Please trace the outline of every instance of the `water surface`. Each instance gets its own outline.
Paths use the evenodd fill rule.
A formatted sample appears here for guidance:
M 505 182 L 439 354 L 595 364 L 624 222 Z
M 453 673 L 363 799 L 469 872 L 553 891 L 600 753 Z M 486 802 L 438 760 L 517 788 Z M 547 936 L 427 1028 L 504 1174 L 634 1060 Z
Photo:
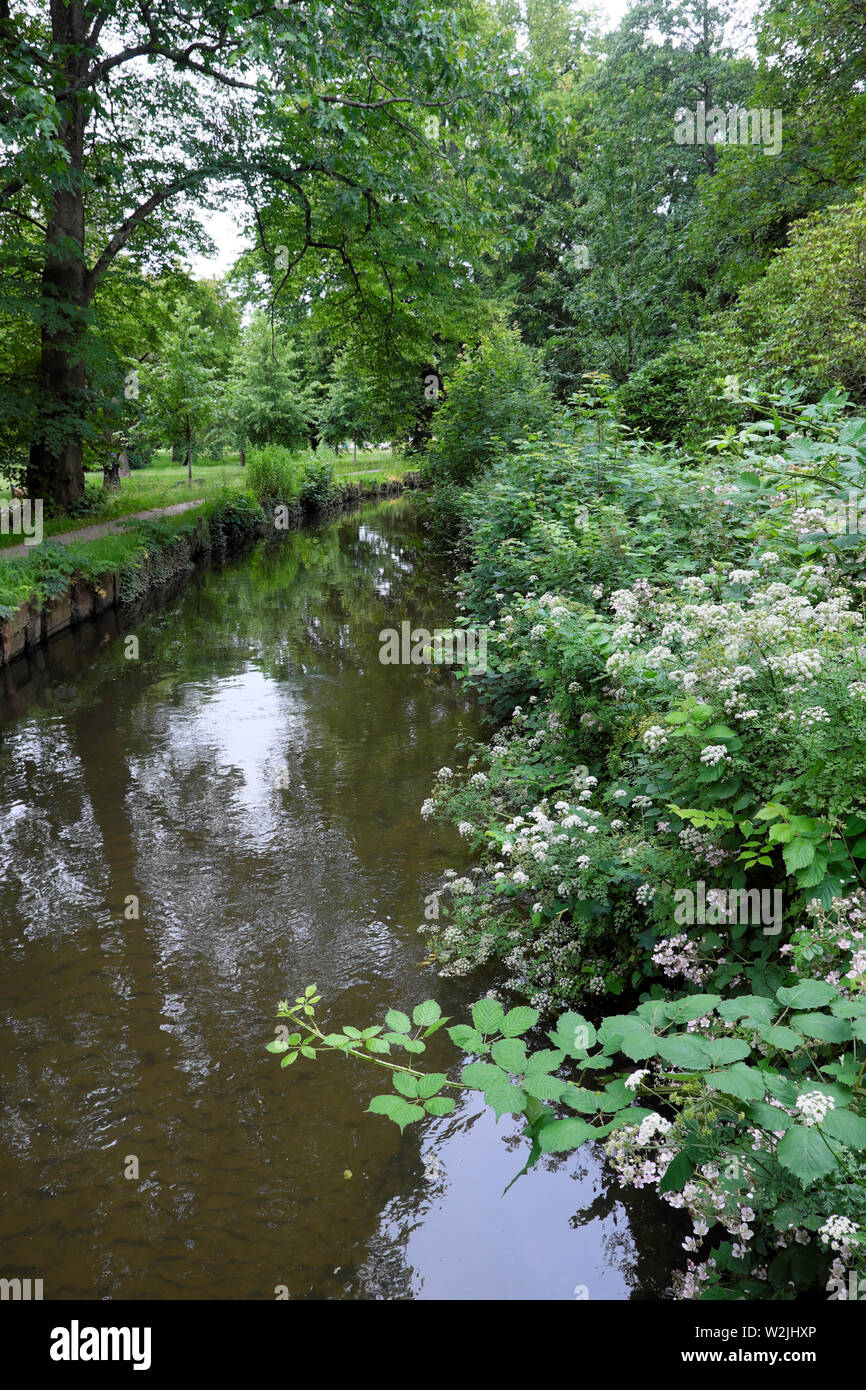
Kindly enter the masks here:
M 43 1278 L 45 1298 L 273 1299 L 283 1289 L 292 1298 L 574 1299 L 659 1297 L 678 1242 L 653 1199 L 614 1188 L 595 1148 L 546 1162 L 500 1197 L 526 1156 L 519 1123 L 464 1101 L 454 1115 L 404 1133 L 365 1109 L 385 1073 L 335 1055 L 282 1070 L 263 1045 L 273 1036 L 275 1001 L 317 982 L 327 1023 L 365 1026 L 432 995 L 458 1020 L 495 979 L 442 980 L 424 960 L 423 903 L 447 867 L 466 868 L 466 853 L 455 834 L 420 821 L 419 807 L 439 766 L 457 764 L 484 730 L 452 676 L 379 663 L 379 631 L 386 625 L 447 626 L 451 612 L 445 575 L 419 537 L 410 503 L 396 500 L 292 536 L 219 570 L 196 575 L 145 613 L 105 615 L 0 674 L 0 1017 L 3 1033 L 0 1067 L 0 1275 Z M 429 1061 L 450 1063 L 454 1050 L 441 1034 Z M 138 635 L 139 660 L 126 660 L 123 632 Z

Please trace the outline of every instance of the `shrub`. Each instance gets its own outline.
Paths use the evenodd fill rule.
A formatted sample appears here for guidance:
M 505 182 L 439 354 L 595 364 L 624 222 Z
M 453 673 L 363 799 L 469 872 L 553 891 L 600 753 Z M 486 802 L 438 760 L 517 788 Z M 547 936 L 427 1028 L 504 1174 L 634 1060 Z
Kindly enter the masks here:
M 279 445 L 271 445 L 249 451 L 247 455 L 247 481 L 255 496 L 261 501 L 289 503 L 297 499 L 301 487 L 302 467 L 300 461 L 289 449 Z
M 517 331 L 497 325 L 474 351 L 463 355 L 435 414 L 433 439 L 428 455 L 428 467 L 437 483 L 446 479 L 462 486 L 487 469 L 499 450 L 510 450 L 518 439 L 543 430 L 554 421 L 555 409 L 551 388 L 534 351 L 523 344 Z
M 333 496 L 335 485 L 333 466 L 326 461 L 318 460 L 307 464 L 300 484 L 299 499 L 304 508 L 319 509 L 325 507 Z

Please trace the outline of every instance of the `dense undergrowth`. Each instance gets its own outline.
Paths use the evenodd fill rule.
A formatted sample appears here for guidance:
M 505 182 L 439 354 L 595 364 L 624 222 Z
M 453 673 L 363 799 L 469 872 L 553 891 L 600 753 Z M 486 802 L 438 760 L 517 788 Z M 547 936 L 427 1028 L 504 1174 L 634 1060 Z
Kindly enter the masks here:
M 696 458 L 631 441 L 602 398 L 593 409 L 578 402 L 544 432 L 499 452 L 485 472 L 462 492 L 440 446 L 438 518 L 462 516 L 461 622 L 488 630 L 488 670 L 468 674 L 500 727 L 463 769 L 441 768 L 422 814 L 457 824 L 477 862 L 468 874 L 447 873 L 422 926 L 445 977 L 500 960 L 509 973 L 505 992 L 530 1001 L 509 1010 L 490 996 L 449 1033 L 467 1057 L 458 1081 L 386 1059 L 396 1049 L 422 1053 L 427 1035 L 447 1023 L 432 1000 L 408 1016 L 393 1009 L 382 1026 L 326 1033 L 315 1022 L 315 989 L 279 1010 L 291 1022 L 272 1046 L 285 1064 L 332 1047 L 392 1067 L 396 1093 L 376 1096 L 370 1108 L 404 1125 L 453 1110 L 452 1088 L 477 1089 L 496 1112 L 523 1115 L 531 1165 L 541 1156 L 603 1137 L 620 1183 L 652 1188 L 693 1222 L 673 1284 L 680 1297 L 789 1299 L 813 1291 L 845 1299 L 863 1272 L 866 1210 L 866 890 L 866 794 L 861 777 L 866 729 L 866 640 L 862 614 L 866 516 L 860 493 L 866 461 L 866 425 L 837 390 L 812 405 L 788 388 L 741 399 L 744 428 L 728 428 Z M 524 1040 L 534 1023 L 559 1017 L 541 1051 Z

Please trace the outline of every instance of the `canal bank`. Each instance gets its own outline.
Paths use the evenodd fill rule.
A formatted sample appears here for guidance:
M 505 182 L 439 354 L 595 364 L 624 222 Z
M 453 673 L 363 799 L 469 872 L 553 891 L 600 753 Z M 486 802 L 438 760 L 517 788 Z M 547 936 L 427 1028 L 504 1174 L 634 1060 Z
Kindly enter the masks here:
M 277 536 L 307 524 L 310 520 L 332 516 L 370 500 L 394 495 L 423 486 L 420 473 L 407 473 L 403 477 L 369 483 L 352 481 L 336 484 L 328 501 L 316 506 L 275 501 L 260 506 L 245 494 L 231 492 L 201 505 L 192 516 L 188 507 L 173 507 L 131 520 L 123 532 L 115 522 L 88 529 L 89 540 L 63 538 L 34 547 L 26 556 L 0 554 L 0 669 L 59 634 L 117 606 L 134 602 L 200 564 L 238 553 L 264 537 Z

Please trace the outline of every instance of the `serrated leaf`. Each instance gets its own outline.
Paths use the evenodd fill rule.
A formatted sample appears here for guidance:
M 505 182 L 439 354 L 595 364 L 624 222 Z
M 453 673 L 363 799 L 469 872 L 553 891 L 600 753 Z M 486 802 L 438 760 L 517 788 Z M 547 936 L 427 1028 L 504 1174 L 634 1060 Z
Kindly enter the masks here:
M 421 1106 L 413 1105 L 398 1095 L 380 1095 L 372 1098 L 367 1112 L 384 1115 L 396 1123 L 402 1132 L 408 1124 L 424 1118 L 425 1112 Z
M 489 1062 L 472 1062 L 463 1067 L 461 1071 L 461 1080 L 468 1085 L 480 1089 L 498 1079 L 504 1082 L 508 1082 L 508 1075 L 500 1068 Z
M 436 1001 L 428 1000 L 422 1002 L 413 1009 L 412 1020 L 416 1026 L 427 1026 L 435 1023 L 441 1017 L 441 1009 Z
M 600 1098 L 588 1089 L 567 1084 L 561 1088 L 560 1099 L 571 1108 L 585 1114 L 594 1114 L 600 1109 Z
M 494 1061 L 508 1072 L 520 1074 L 525 1070 L 527 1064 L 526 1049 L 523 1043 L 516 1038 L 505 1038 L 492 1044 L 491 1055 Z
M 474 1026 L 483 1034 L 491 1034 L 497 1032 L 504 1018 L 504 1009 L 499 1001 L 492 999 L 482 999 L 472 1007 L 472 1015 Z
M 836 1158 L 816 1127 L 807 1127 L 796 1124 L 789 1128 L 777 1145 L 776 1152 L 779 1163 L 796 1177 L 804 1188 L 833 1171 L 837 1166 Z
M 430 1114 L 436 1116 L 443 1116 L 452 1113 L 455 1108 L 456 1102 L 450 1097 L 435 1096 L 424 1101 L 424 1109 Z
M 581 1057 L 596 1043 L 597 1035 L 595 1027 L 580 1014 L 573 1012 L 568 1012 L 559 1019 L 555 1031 L 548 1032 L 548 1036 L 557 1048 L 572 1057 Z
M 537 1023 L 539 1016 L 537 1010 L 524 1006 L 517 1006 L 506 1013 L 499 1030 L 507 1037 L 514 1037 L 523 1034 Z
M 395 1087 L 402 1095 L 413 1098 L 418 1097 L 418 1078 L 408 1073 L 400 1071 L 394 1071 L 393 1076 L 393 1083 Z
M 730 1096 L 746 1101 L 762 1100 L 766 1092 L 766 1084 L 760 1072 L 742 1063 L 737 1063 L 723 1070 L 711 1072 L 706 1079 L 708 1086 Z
M 555 1071 L 562 1064 L 565 1054 L 560 1050 L 543 1049 L 530 1055 L 526 1068 L 527 1074 L 549 1073 Z
M 780 1003 L 796 1009 L 803 1008 L 809 1009 L 826 1005 L 838 996 L 838 990 L 834 987 L 821 980 L 805 980 L 793 986 L 780 988 L 776 992 L 776 997 Z
M 656 1052 L 666 1061 L 678 1068 L 693 1070 L 705 1068 L 711 1064 L 710 1054 L 703 1041 L 692 1035 L 684 1034 L 656 1038 Z
M 446 1083 L 447 1077 L 444 1073 L 432 1072 L 418 1079 L 417 1095 L 424 1100 L 433 1097 Z
M 406 1034 L 410 1031 L 411 1025 L 411 1021 L 408 1015 L 400 1011 L 391 1009 L 385 1014 L 385 1022 L 388 1027 L 393 1033 L 400 1034 Z
M 529 1095 L 541 1100 L 558 1100 L 564 1094 L 565 1088 L 564 1083 L 556 1077 L 544 1073 L 526 1074 L 522 1081 L 522 1087 Z
M 852 1036 L 851 1026 L 847 1021 L 828 1014 L 811 1012 L 794 1014 L 790 1021 L 791 1025 L 808 1037 L 824 1042 L 835 1043 L 849 1041 Z
M 713 1066 L 728 1065 L 744 1059 L 750 1055 L 751 1049 L 749 1045 L 744 1039 L 724 1037 L 715 1039 L 703 1038 L 702 1041 L 709 1054 Z
M 796 837 L 783 847 L 783 858 L 789 873 L 793 873 L 799 870 L 807 868 L 815 858 L 816 847 L 813 841 Z
M 542 1152 L 561 1152 L 571 1150 L 580 1146 L 587 1140 L 598 1136 L 595 1127 L 579 1119 L 567 1118 L 554 1121 L 542 1128 L 538 1141 Z
M 526 1095 L 522 1089 L 506 1079 L 502 1082 L 494 1081 L 484 1087 L 484 1096 L 487 1103 L 494 1110 L 497 1120 L 505 1113 L 518 1114 L 522 1113 L 526 1107 Z
M 721 1001 L 721 996 L 716 994 L 700 994 L 662 1003 L 663 1015 L 674 1022 L 682 1023 L 695 1020 L 711 1013 Z
M 454 1043 L 464 1051 L 469 1052 L 479 1052 L 484 1046 L 484 1040 L 482 1034 L 468 1025 L 460 1024 L 452 1027 L 447 1030 L 449 1036 Z
M 849 1148 L 860 1150 L 866 1149 L 866 1119 L 845 1108 L 837 1108 L 828 1112 L 820 1126 L 823 1132 Z
M 785 1051 L 792 1051 L 803 1046 L 806 1039 L 791 1028 L 784 1025 L 769 1025 L 761 1024 L 757 1027 L 760 1038 L 770 1045 Z
M 748 1108 L 748 1113 L 751 1119 L 760 1127 L 770 1132 L 786 1130 L 793 1122 L 792 1118 L 780 1109 L 764 1102 L 752 1102 Z

